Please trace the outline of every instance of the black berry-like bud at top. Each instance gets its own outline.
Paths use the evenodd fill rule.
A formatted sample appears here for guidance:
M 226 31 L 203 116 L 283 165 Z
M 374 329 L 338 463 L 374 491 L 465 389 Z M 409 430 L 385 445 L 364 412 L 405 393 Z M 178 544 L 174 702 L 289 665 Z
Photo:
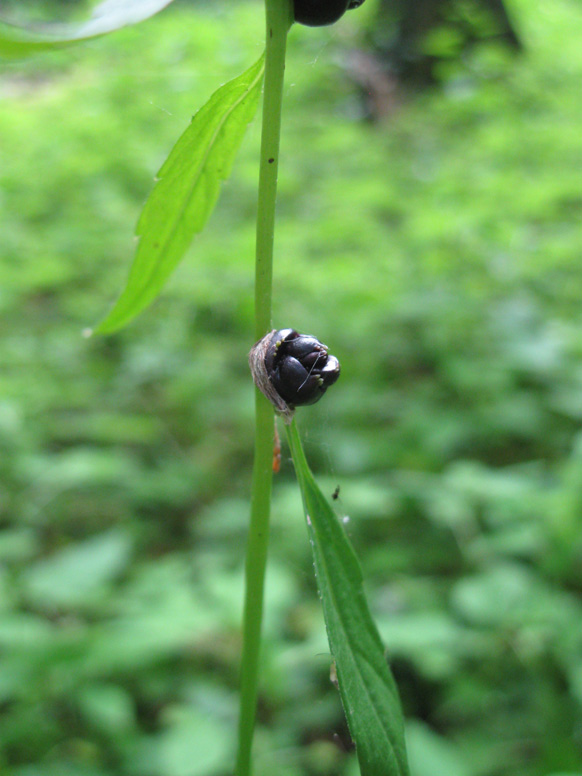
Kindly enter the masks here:
M 347 10 L 359 7 L 365 0 L 294 0 L 294 17 L 296 22 L 310 26 L 321 26 L 333 24 L 341 18 Z
M 281 414 L 290 419 L 295 406 L 314 404 L 321 398 L 329 386 L 336 382 L 340 374 L 340 366 L 337 358 L 329 354 L 328 347 L 311 335 L 299 334 L 296 330 L 290 328 L 272 331 L 256 344 L 251 351 L 249 361 L 255 382 L 260 389 L 272 402 Z

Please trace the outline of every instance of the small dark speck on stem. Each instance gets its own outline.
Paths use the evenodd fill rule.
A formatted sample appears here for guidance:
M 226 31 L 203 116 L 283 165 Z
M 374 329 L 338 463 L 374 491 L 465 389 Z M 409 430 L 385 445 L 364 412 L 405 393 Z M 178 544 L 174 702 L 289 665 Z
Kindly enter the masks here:
M 274 157 L 273 159 L 272 157 L 268 159 L 268 163 L 271 164 L 274 162 Z
M 273 31 L 271 27 L 269 30 L 269 37 L 272 38 L 273 36 Z

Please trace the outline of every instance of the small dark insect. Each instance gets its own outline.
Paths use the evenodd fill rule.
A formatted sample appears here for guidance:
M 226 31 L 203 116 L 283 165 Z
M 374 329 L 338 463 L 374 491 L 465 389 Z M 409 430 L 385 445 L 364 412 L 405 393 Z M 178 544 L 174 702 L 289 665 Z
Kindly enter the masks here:
M 296 22 L 309 26 L 322 26 L 332 24 L 339 20 L 347 10 L 359 7 L 365 0 L 294 0 L 294 16 Z
M 340 486 L 338 485 L 337 485 L 332 495 L 332 499 L 336 501 L 339 497 L 340 490 Z

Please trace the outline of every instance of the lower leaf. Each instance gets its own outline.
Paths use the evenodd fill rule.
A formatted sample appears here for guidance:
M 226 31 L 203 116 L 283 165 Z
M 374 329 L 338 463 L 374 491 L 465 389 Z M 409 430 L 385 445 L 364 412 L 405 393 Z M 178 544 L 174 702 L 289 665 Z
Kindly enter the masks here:
M 350 732 L 355 743 L 362 776 L 407 776 L 409 772 L 405 745 L 403 718 L 397 689 L 386 659 L 382 642 L 371 616 L 364 593 L 362 575 L 359 563 L 342 526 L 314 479 L 306 460 L 294 420 L 287 428 L 290 446 L 303 500 L 331 652 L 334 659 L 340 693 Z

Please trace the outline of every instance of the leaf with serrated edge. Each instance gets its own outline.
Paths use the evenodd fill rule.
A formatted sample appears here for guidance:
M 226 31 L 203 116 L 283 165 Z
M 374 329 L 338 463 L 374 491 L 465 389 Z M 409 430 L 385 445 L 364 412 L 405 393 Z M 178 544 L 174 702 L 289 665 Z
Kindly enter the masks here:
M 144 207 L 137 226 L 138 246 L 126 287 L 114 308 L 96 330 L 102 333 L 114 331 L 127 323 L 153 301 L 185 253 L 194 235 L 203 229 L 217 201 L 221 182 L 229 175 L 246 128 L 256 112 L 260 93 L 264 68 L 263 56 L 249 70 L 221 87 L 194 117 L 191 124 L 178 141 L 158 174 L 158 181 Z
M 104 35 L 120 28 L 140 22 L 154 15 L 172 2 L 172 0 L 106 0 L 94 8 L 88 20 L 75 24 L 65 24 L 55 23 L 26 25 L 10 20 L 0 13 L 0 58 L 20 58 L 39 52 L 53 50 L 77 42 Z
M 309 537 L 312 548 L 318 585 L 320 591 L 331 653 L 334 660 L 340 693 L 350 732 L 355 743 L 362 776 L 408 776 L 409 772 L 404 738 L 403 719 L 397 689 L 386 659 L 382 643 L 365 599 L 362 574 L 358 561 L 342 526 L 315 481 L 306 460 L 295 422 L 286 428 L 305 510 Z

